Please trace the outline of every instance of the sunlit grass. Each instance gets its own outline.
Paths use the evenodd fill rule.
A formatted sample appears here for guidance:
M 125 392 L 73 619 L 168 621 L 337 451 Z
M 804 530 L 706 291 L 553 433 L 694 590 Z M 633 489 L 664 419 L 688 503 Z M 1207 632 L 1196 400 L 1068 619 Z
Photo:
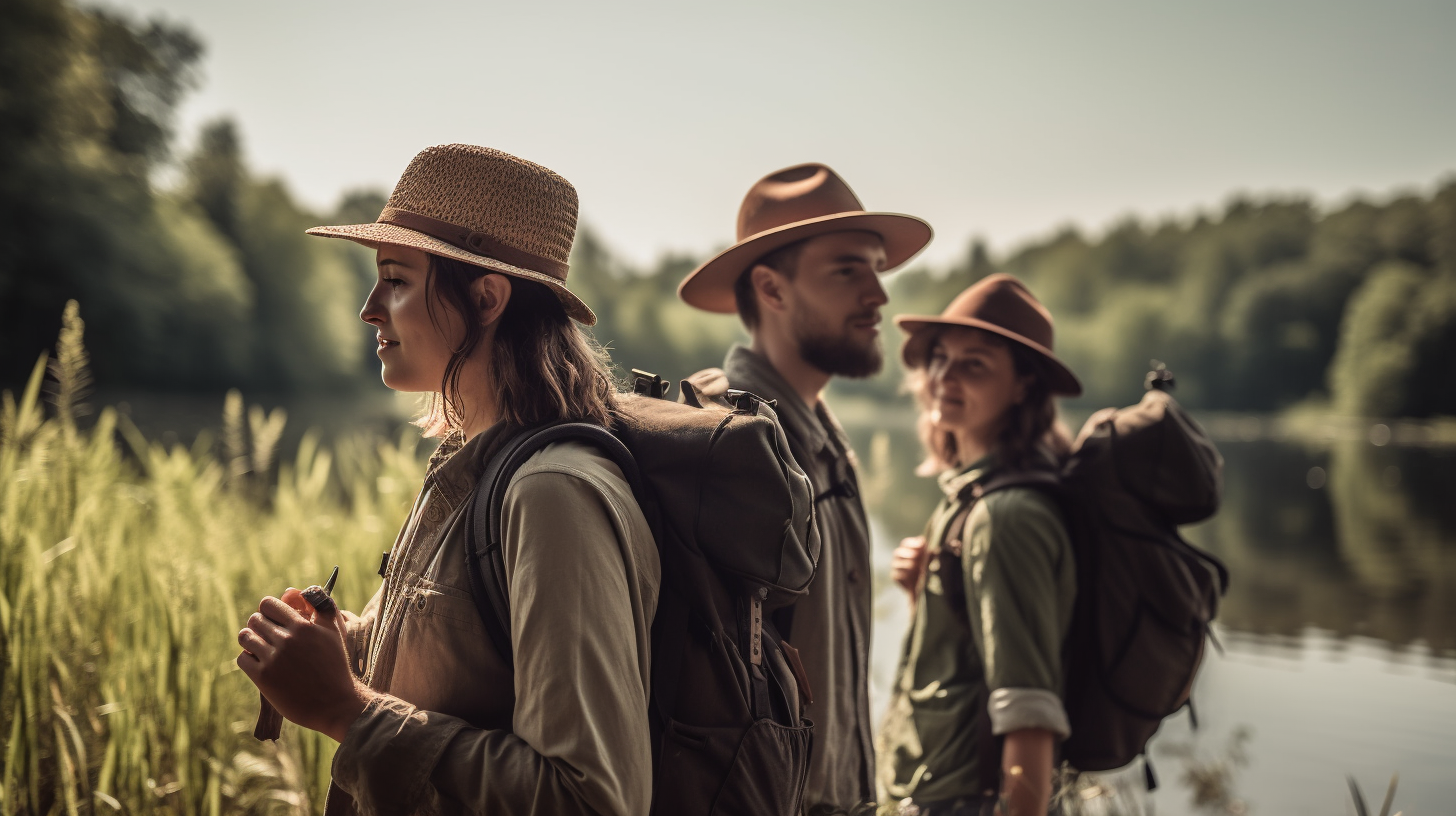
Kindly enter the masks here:
M 188 448 L 148 441 L 112 409 L 103 409 L 88 429 L 78 425 L 87 378 L 81 322 L 72 303 L 54 360 L 41 359 L 20 396 L 6 391 L 0 413 L 0 794 L 0 812 L 37 814 L 99 812 L 208 814 L 321 810 L 334 743 L 287 725 L 278 748 L 251 738 L 257 691 L 235 667 L 236 632 L 262 595 L 321 581 L 334 563 L 342 566 L 336 595 L 346 608 L 360 608 L 376 585 L 379 554 L 389 547 L 424 470 L 413 432 L 394 442 L 355 437 L 326 448 L 307 435 L 290 463 L 270 464 L 284 417 L 253 410 L 245 423 L 242 397 L 230 394 L 220 441 L 204 435 Z

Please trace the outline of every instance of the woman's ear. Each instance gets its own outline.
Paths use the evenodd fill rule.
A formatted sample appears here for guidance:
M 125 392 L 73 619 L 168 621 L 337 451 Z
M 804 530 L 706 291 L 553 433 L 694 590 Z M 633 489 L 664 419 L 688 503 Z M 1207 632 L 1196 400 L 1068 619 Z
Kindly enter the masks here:
M 1020 405 L 1024 403 L 1027 394 L 1035 379 L 1035 375 L 1025 375 L 1016 378 L 1012 402 L 1013 405 Z
M 471 300 L 477 307 L 480 323 L 485 326 L 489 326 L 499 319 L 509 301 L 512 291 L 512 285 L 509 276 L 503 274 L 491 273 L 475 279 L 471 285 Z

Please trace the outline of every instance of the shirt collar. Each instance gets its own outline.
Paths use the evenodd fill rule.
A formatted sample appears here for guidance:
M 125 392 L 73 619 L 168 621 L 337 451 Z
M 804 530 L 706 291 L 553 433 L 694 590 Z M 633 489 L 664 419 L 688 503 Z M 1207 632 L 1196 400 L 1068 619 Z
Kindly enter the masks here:
M 939 484 L 944 494 L 950 499 L 954 499 L 971 486 L 986 479 L 995 468 L 996 462 L 994 454 L 988 454 L 970 464 L 947 470 L 941 473 L 938 478 Z
M 799 395 L 787 382 L 769 360 L 744 346 L 735 344 L 728 353 L 723 366 L 732 388 L 749 391 L 762 398 L 776 401 L 775 412 L 788 432 L 802 439 L 808 449 L 816 454 L 829 444 L 829 434 L 826 425 L 838 430 L 838 425 L 821 401 L 813 408 L 807 405 Z M 821 416 L 829 419 L 828 423 L 821 421 Z
M 491 457 L 513 436 L 516 428 L 504 421 L 496 423 L 467 441 L 461 431 L 456 429 L 449 432 L 431 457 L 425 483 L 435 486 L 437 493 L 453 511 L 473 491 Z

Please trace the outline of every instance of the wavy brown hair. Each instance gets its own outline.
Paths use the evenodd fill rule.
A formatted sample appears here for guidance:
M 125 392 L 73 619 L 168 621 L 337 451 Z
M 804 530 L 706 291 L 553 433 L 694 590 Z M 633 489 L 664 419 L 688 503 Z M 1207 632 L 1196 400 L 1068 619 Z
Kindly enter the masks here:
M 511 285 L 511 296 L 497 323 L 489 365 L 498 417 L 522 428 L 562 419 L 607 425 L 616 409 L 616 387 L 607 353 L 568 317 L 556 295 L 545 285 L 516 276 L 505 276 Z M 464 337 L 447 364 L 440 390 L 432 395 L 418 423 L 431 437 L 461 426 L 459 378 L 465 362 L 481 344 L 486 332 L 482 322 L 468 318 L 477 311 L 470 294 L 471 283 L 484 275 L 501 273 L 433 254 L 426 281 L 426 299 L 433 324 L 440 326 L 435 310 L 436 299 L 466 318 Z
M 1010 469 L 1025 469 L 1033 464 L 1039 449 L 1061 461 L 1069 454 L 1071 446 L 1070 434 L 1059 418 L 1055 397 L 1051 392 L 1040 355 L 1028 347 L 991 332 L 967 327 L 969 331 L 977 332 L 991 345 L 1009 349 L 1017 377 L 1031 377 L 1023 400 L 1008 410 L 995 447 L 1000 464 Z M 906 374 L 905 390 L 913 395 L 920 410 L 916 430 L 927 455 L 915 472 L 930 475 L 969 463 L 961 462 L 954 435 L 949 431 L 937 428 L 930 417 L 931 383 L 927 368 L 929 354 L 927 350 L 927 359 Z M 944 328 L 929 328 L 923 330 L 935 332 L 926 348 L 932 350 Z

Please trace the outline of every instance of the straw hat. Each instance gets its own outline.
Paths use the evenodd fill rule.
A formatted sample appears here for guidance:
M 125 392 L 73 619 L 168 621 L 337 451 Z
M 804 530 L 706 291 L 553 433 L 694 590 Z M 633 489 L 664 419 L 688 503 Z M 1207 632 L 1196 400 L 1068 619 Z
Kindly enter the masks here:
M 578 212 L 578 199 L 574 186 L 551 170 L 495 149 L 473 145 L 455 144 L 427 148 L 416 156 L 401 176 L 379 218 L 372 224 L 314 227 L 307 234 L 342 238 L 375 248 L 383 244 L 410 247 L 543 284 L 553 291 L 570 317 L 587 326 L 595 324 L 595 314 L 565 286 Z
M 1019 280 L 1007 274 L 996 274 L 987 277 L 969 287 L 954 299 L 939 316 L 900 315 L 894 321 L 907 335 L 902 347 L 902 360 L 910 369 L 923 366 L 935 332 L 926 330 L 937 327 L 962 326 L 986 330 L 1021 344 L 1040 354 L 1046 364 L 1044 371 L 1052 394 L 1079 396 L 1083 390 L 1078 379 L 1053 353 L 1054 338 L 1053 321 L 1049 312 Z
M 887 256 L 886 272 L 908 261 L 929 243 L 934 233 L 928 223 L 916 217 L 895 213 L 867 212 L 847 183 L 826 164 L 808 163 L 779 170 L 754 183 L 740 207 L 737 225 L 737 242 L 690 273 L 679 286 L 678 295 L 691 306 L 711 312 L 730 313 L 737 311 L 733 288 L 739 277 L 764 255 L 796 241 L 832 232 L 863 230 L 881 235 Z

